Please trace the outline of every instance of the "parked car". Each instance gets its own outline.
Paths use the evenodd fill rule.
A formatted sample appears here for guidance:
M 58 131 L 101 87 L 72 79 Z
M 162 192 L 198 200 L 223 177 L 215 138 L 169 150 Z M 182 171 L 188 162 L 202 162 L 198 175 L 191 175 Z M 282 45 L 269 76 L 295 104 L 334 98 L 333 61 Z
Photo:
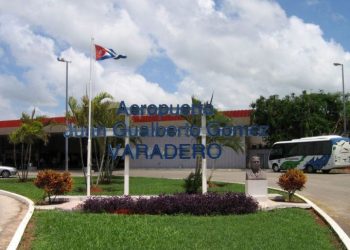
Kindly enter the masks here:
M 4 178 L 9 178 L 7 177 L 13 176 L 17 174 L 17 169 L 13 167 L 5 166 L 0 166 L 0 176 Z

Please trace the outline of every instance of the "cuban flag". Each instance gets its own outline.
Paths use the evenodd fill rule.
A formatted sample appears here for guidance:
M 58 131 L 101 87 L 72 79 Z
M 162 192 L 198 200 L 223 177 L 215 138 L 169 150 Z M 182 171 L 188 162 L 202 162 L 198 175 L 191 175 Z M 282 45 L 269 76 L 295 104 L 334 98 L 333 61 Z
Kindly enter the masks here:
M 119 54 L 118 54 L 112 49 L 108 49 L 96 44 L 95 45 L 96 55 L 96 59 L 97 61 L 102 60 L 108 59 L 112 58 L 116 60 L 120 59 L 124 59 L 128 57 L 127 56 Z

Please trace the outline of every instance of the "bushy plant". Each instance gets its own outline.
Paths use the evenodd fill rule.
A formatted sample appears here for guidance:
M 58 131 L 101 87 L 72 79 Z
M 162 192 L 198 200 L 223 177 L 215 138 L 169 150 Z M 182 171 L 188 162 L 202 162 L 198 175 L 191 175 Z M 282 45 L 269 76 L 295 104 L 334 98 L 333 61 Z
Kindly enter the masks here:
M 61 195 L 72 190 L 73 184 L 73 182 L 69 172 L 66 172 L 60 173 L 56 171 L 50 170 L 43 170 L 38 172 L 36 179 L 34 181 L 35 186 L 39 188 L 44 189 L 45 194 L 44 195 L 44 200 L 47 196 L 49 200 L 49 204 L 53 203 L 52 202 L 51 196 Z
M 130 196 L 119 197 L 115 196 L 116 197 L 92 197 L 88 199 L 83 203 L 82 207 L 83 211 L 97 213 L 113 213 L 119 211 L 117 210 L 125 209 L 129 210 L 133 207 L 134 201 Z
M 191 172 L 188 177 L 184 179 L 184 184 L 185 192 L 188 194 L 194 194 L 199 193 L 202 185 L 202 179 L 201 172 L 199 171 L 194 172 L 196 173 Z
M 288 192 L 288 200 L 291 201 L 294 194 L 297 190 L 300 191 L 306 186 L 304 186 L 307 180 L 307 178 L 303 171 L 296 169 L 289 169 L 288 171 L 280 176 L 278 181 L 277 184 L 283 189 Z
M 244 194 L 240 193 L 234 193 L 230 192 L 225 194 L 209 193 L 204 195 L 200 194 L 187 194 L 165 195 L 157 196 L 157 197 L 133 199 L 129 196 L 123 197 L 91 198 L 85 201 L 82 207 L 84 211 L 99 213 L 106 212 L 110 213 L 137 214 L 169 214 L 167 215 L 178 214 L 207 215 L 246 214 L 256 212 L 258 208 L 258 204 L 252 197 L 248 197 Z

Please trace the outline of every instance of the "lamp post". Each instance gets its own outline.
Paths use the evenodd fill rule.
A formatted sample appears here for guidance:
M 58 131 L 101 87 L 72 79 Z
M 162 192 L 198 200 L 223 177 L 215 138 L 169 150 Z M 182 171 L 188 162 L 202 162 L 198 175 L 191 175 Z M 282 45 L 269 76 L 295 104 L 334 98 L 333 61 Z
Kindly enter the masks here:
M 59 56 L 57 59 L 58 61 L 66 63 L 66 104 L 66 113 L 65 118 L 66 126 L 68 127 L 69 124 L 68 123 L 67 114 L 68 116 L 68 64 L 72 62 L 70 61 L 68 61 L 63 58 L 59 58 Z M 65 137 L 65 171 L 67 171 L 69 170 L 68 165 L 68 160 L 69 162 L 68 155 L 68 137 Z
M 342 84 L 343 100 L 343 107 L 344 129 L 343 133 L 345 134 L 347 132 L 346 123 L 346 111 L 345 96 L 344 79 L 344 69 L 343 64 L 339 63 L 333 63 L 334 66 L 341 66 L 342 72 Z

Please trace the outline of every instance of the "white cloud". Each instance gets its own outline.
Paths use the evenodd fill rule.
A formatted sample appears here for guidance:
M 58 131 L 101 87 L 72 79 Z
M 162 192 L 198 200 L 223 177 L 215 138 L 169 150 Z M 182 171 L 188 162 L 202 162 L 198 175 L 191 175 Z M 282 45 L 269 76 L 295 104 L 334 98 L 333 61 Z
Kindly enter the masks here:
M 242 1 L 234 0 L 220 1 L 220 5 L 215 5 L 215 1 L 206 0 L 188 1 L 184 0 L 172 1 L 119 1 L 107 0 L 97 3 L 93 1 L 48 1 L 30 0 L 26 1 L 27 8 L 23 8 L 23 1 L 14 0 L 0 2 L 0 46 L 0 56 L 5 63 L 0 68 L 0 93 L 2 113 L 0 119 L 18 117 L 21 111 L 33 106 L 37 107 L 45 114 L 63 114 L 65 97 L 65 65 L 56 61 L 56 54 L 72 61 L 69 65 L 69 94 L 79 98 L 86 92 L 86 86 L 89 80 L 89 70 L 90 64 L 89 53 L 90 37 L 94 36 L 95 42 L 128 55 L 128 59 L 116 61 L 103 61 L 96 64 L 96 79 L 93 92 L 108 91 L 118 100 L 124 100 L 128 103 L 189 103 L 191 95 L 195 95 L 201 99 L 208 100 L 214 90 L 214 104 L 223 109 L 249 108 L 249 104 L 261 95 L 300 93 L 303 90 L 311 90 L 339 91 L 341 80 L 339 69 L 331 65 L 336 61 L 350 66 L 350 54 L 334 41 L 326 41 L 319 26 L 306 23 L 298 17 L 288 17 L 283 9 L 274 1 Z M 143 76 L 135 72 L 149 57 L 157 55 L 161 50 L 180 70 L 186 72 L 186 77 L 179 82 L 175 93 L 169 93 L 162 88 L 160 83 L 147 81 Z M 350 72 L 346 72 L 346 78 L 350 79 Z M 3 53 L 9 47 L 9 53 Z
M 149 39 L 140 28 L 134 24 L 127 12 L 119 7 L 117 1 L 108 0 L 97 2 L 92 0 L 70 1 L 69 0 L 55 1 L 27 0 L 25 4 L 31 8 L 23 8 L 23 1 L 17 0 L 1 2 L 0 7 L 8 13 L 21 18 L 30 24 L 32 28 L 42 32 L 57 40 L 62 44 L 67 44 L 75 48 L 88 54 L 90 50 L 90 45 L 91 37 L 94 37 L 96 44 L 102 43 L 105 46 L 117 49 L 129 55 L 129 59 L 126 63 L 131 67 L 135 67 L 143 63 L 149 54 L 151 50 L 152 45 Z
M 296 17 L 288 17 L 281 7 L 272 1 L 225 1 L 219 10 L 212 12 L 204 11 L 193 2 L 177 1 L 178 6 L 157 3 L 146 5 L 144 0 L 141 8 L 128 5 L 127 9 L 135 19 L 137 24 L 141 26 L 153 27 L 152 33 L 158 40 L 160 46 L 164 48 L 169 57 L 182 69 L 189 73 L 189 77 L 185 79 L 180 85 L 184 92 L 197 94 L 203 98 L 208 98 L 214 89 L 220 106 L 226 108 L 245 108 L 260 95 L 287 94 L 294 92 L 300 92 L 305 89 L 333 91 L 339 90 L 338 79 L 339 75 L 331 64 L 335 60 L 346 62 L 348 55 L 341 46 L 333 41 L 326 41 L 319 27 L 313 24 L 308 24 Z
M 188 103 L 192 99 L 190 94 L 180 96 L 178 93 L 173 93 L 171 94 L 163 90 L 157 83 L 153 83 L 147 82 L 145 78 L 141 75 L 133 74 L 126 72 L 117 72 L 106 74 L 101 70 L 97 74 L 95 89 L 95 93 L 103 91 L 110 93 L 118 100 L 124 100 L 128 105 L 135 104 L 159 104 L 163 103 L 167 104 Z

